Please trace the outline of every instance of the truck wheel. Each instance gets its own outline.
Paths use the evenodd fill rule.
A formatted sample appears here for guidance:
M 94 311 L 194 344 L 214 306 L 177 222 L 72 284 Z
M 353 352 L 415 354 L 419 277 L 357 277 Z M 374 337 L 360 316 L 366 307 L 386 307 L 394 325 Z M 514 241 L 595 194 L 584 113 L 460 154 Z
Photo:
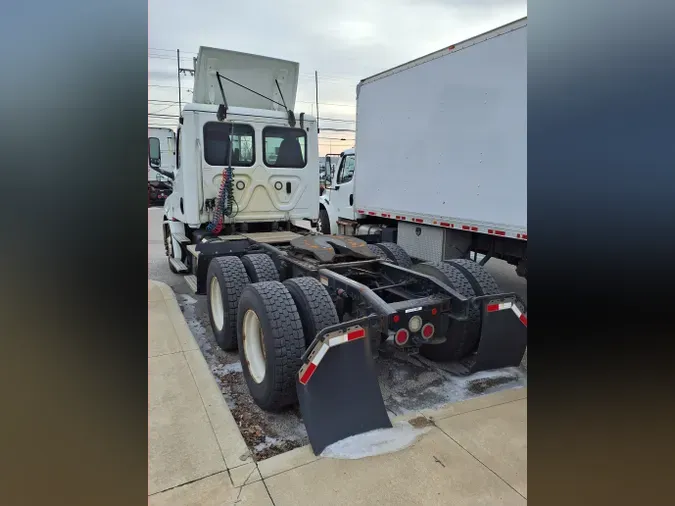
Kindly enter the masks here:
M 255 283 L 265 281 L 279 281 L 279 274 L 276 266 L 271 258 L 265 254 L 250 254 L 242 257 L 242 262 L 252 283 Z
M 464 259 L 455 259 L 445 262 L 454 266 L 460 270 L 471 284 L 477 296 L 490 295 L 500 293 L 500 288 L 494 279 L 485 268 L 472 260 Z
M 330 218 L 325 208 L 320 206 L 319 216 L 317 226 L 318 231 L 322 234 L 329 235 L 331 234 Z
M 237 349 L 237 312 L 239 300 L 244 289 L 251 282 L 241 261 L 238 257 L 230 256 L 214 258 L 210 263 L 207 273 L 207 297 L 208 311 L 214 336 L 219 347 L 225 351 L 232 351 Z
M 368 244 L 367 246 L 369 250 L 373 253 L 378 256 L 378 258 L 384 261 L 389 262 L 391 263 L 392 261 L 386 254 L 383 250 L 379 248 L 374 244 Z
M 413 264 L 411 259 L 409 255 L 405 251 L 405 250 L 395 243 L 385 242 L 375 244 L 375 246 L 381 249 L 389 259 L 390 259 L 397 265 L 406 268 L 411 268 Z
M 469 311 L 469 318 L 465 321 L 450 320 L 450 324 L 445 336 L 447 340 L 440 344 L 430 345 L 422 345 L 419 353 L 430 360 L 439 361 L 456 361 L 464 357 L 474 350 L 478 343 L 480 336 L 480 309 L 472 307 Z M 445 263 L 426 263 L 415 265 L 412 269 L 436 278 L 443 282 L 466 297 L 474 297 L 476 294 L 467 277 L 455 266 Z
M 169 268 L 172 272 L 176 274 L 180 274 L 173 265 L 170 260 L 173 256 L 174 249 L 171 231 L 168 225 L 164 225 L 164 242 L 165 250 L 167 257 Z
M 276 411 L 297 402 L 296 377 L 302 363 L 301 358 L 305 348 L 305 341 L 300 317 L 296 306 L 291 295 L 286 287 L 278 281 L 252 283 L 244 289 L 238 306 L 237 333 L 240 359 L 245 379 L 252 397 L 259 407 L 268 411 Z
M 322 284 L 314 278 L 310 277 L 301 277 L 286 280 L 284 284 L 290 293 L 297 307 L 301 320 L 306 346 L 310 345 L 319 331 L 331 325 L 339 323 L 339 320 L 335 306 L 330 296 Z

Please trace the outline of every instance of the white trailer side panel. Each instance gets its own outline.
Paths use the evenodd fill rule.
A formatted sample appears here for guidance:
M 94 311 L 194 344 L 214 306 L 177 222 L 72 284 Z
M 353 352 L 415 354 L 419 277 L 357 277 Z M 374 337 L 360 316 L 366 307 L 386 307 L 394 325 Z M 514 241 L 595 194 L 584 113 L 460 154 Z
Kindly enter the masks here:
M 444 53 L 437 53 L 363 81 L 358 91 L 357 106 L 355 208 L 384 210 L 396 214 L 414 214 L 448 218 L 462 223 L 489 224 L 511 231 L 527 231 L 527 58 L 526 19 L 458 45 Z

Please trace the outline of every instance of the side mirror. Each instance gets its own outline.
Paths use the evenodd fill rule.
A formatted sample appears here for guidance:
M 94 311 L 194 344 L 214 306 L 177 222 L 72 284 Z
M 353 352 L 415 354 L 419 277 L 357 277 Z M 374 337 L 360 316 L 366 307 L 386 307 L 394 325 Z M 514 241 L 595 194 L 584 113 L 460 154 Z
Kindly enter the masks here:
M 332 165 L 330 157 L 326 154 L 325 161 L 325 171 L 324 182 L 326 186 L 330 186 L 330 185 L 332 181 Z
M 148 157 L 150 168 L 157 169 L 161 167 L 161 154 L 160 143 L 159 139 L 153 137 L 148 139 L 148 144 L 149 152 Z

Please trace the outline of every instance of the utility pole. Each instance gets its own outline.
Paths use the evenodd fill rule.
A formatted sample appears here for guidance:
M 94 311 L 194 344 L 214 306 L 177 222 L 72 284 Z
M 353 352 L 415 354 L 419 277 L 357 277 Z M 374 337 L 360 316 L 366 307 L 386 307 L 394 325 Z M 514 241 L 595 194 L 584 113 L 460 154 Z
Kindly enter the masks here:
M 178 96 L 179 116 L 180 116 L 182 104 L 181 103 L 182 99 L 181 92 L 181 74 L 186 75 L 184 74 L 188 73 L 194 77 L 197 63 L 197 58 L 193 58 L 193 69 L 185 68 L 181 68 L 180 55 L 180 51 L 181 50 L 177 49 L 177 59 L 178 81 Z
M 177 49 L 177 65 L 178 73 L 177 71 L 178 81 L 178 98 L 179 114 L 180 116 L 181 106 L 181 81 L 180 76 L 181 72 L 180 61 L 180 51 L 181 50 Z
M 316 111 L 317 133 L 321 132 L 320 131 L 319 124 L 319 105 L 318 84 L 318 73 L 319 72 L 315 71 L 315 89 L 316 107 L 317 111 Z

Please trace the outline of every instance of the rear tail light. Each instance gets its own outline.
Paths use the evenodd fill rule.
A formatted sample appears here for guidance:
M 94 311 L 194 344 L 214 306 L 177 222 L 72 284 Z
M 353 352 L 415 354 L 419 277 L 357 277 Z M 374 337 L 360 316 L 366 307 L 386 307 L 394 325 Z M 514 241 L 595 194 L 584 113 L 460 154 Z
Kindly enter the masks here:
M 395 337 L 395 343 L 400 346 L 404 345 L 408 342 L 409 338 L 409 334 L 407 330 L 405 329 L 400 329 L 396 332 Z
M 426 323 L 422 328 L 422 337 L 426 340 L 428 340 L 432 338 L 434 334 L 435 329 L 433 324 L 429 323 Z

